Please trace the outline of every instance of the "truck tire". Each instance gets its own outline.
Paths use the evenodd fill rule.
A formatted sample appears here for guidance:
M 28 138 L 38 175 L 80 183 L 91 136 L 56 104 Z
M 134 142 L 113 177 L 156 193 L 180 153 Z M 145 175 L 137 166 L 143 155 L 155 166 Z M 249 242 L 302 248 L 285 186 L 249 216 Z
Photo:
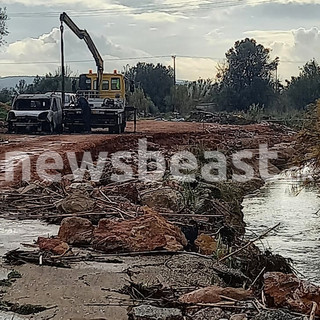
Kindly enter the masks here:
M 13 133 L 14 131 L 13 125 L 10 121 L 8 124 L 8 133 Z
M 54 132 L 54 126 L 52 122 L 49 123 L 49 122 L 45 123 L 44 123 L 42 127 L 42 131 L 43 131 L 48 134 L 53 134 Z

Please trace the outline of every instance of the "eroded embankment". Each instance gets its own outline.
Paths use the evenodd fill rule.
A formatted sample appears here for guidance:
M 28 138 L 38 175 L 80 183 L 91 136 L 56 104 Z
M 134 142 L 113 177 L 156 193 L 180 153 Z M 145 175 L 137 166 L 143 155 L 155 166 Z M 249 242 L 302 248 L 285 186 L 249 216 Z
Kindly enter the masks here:
M 243 240 L 244 226 L 241 204 L 243 197 L 263 184 L 259 176 L 259 145 L 268 143 L 269 148 L 279 149 L 279 157 L 273 160 L 269 169 L 276 172 L 289 162 L 293 149 L 288 147 L 293 135 L 285 127 L 266 125 L 251 126 L 217 126 L 207 127 L 205 132 L 156 133 L 116 136 L 106 139 L 101 137 L 73 145 L 69 150 L 76 151 L 80 161 L 84 151 L 90 151 L 94 159 L 102 152 L 130 151 L 131 157 L 127 163 L 132 165 L 133 179 L 126 182 L 113 182 L 110 174 L 122 174 L 108 160 L 100 182 L 93 182 L 88 172 L 81 183 L 75 182 L 67 167 L 51 174 L 62 173 L 62 182 L 46 183 L 35 181 L 2 193 L 1 214 L 6 217 L 30 219 L 42 217 L 50 221 L 60 222 L 64 217 L 57 239 L 40 238 L 37 245 L 41 248 L 30 252 L 20 251 L 10 252 L 5 259 L 12 264 L 29 262 L 16 267 L 22 275 L 5 294 L 3 299 L 10 302 L 39 304 L 50 309 L 35 315 L 34 320 L 49 316 L 53 319 L 79 318 L 88 319 L 99 317 L 107 319 L 127 319 L 127 306 L 148 305 L 132 311 L 131 319 L 142 319 L 140 312 L 158 312 L 176 314 L 177 319 L 205 319 L 204 315 L 209 315 L 209 319 L 231 318 L 232 314 L 245 313 L 253 319 L 260 319 L 253 298 L 260 296 L 264 273 L 274 271 L 291 272 L 290 267 L 283 258 L 262 253 L 251 243 Z M 198 170 L 194 170 L 196 180 L 182 183 L 171 178 L 168 166 L 161 180 L 150 182 L 142 181 L 137 174 L 139 158 L 137 147 L 139 138 L 147 138 L 148 151 L 160 151 L 168 165 L 175 151 L 189 151 L 196 155 Z M 207 163 L 203 156 L 206 150 L 223 152 L 227 159 L 227 176 L 230 181 L 215 183 L 206 180 L 200 169 Z M 230 180 L 235 172 L 241 174 L 231 162 L 233 152 L 249 148 L 254 156 L 246 162 L 255 169 L 255 178 L 245 183 L 236 183 Z M 181 295 L 212 284 L 219 286 L 209 300 L 203 295 L 195 300 Z M 210 311 L 204 306 L 204 302 L 211 302 Z M 40 255 L 42 265 L 38 267 Z M 221 291 L 221 287 L 232 288 Z M 58 147 L 55 151 L 65 151 Z

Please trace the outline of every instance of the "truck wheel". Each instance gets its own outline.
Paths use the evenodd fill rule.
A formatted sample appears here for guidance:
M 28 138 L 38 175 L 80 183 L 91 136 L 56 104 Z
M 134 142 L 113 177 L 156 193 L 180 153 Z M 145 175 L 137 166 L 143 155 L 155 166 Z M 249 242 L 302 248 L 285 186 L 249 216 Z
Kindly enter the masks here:
M 52 122 L 48 123 L 44 123 L 42 128 L 45 133 L 52 134 L 54 133 L 54 126 Z
M 14 131 L 12 123 L 9 122 L 8 125 L 8 133 L 13 133 Z

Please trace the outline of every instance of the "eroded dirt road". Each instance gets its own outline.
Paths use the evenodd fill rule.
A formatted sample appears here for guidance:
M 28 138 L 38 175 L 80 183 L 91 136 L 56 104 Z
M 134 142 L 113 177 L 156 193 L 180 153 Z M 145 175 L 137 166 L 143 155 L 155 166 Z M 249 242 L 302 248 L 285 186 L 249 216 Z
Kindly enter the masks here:
M 70 152 L 81 153 L 85 151 L 90 151 L 94 158 L 100 151 L 111 153 L 118 151 L 126 151 L 137 152 L 138 146 L 138 139 L 145 138 L 151 143 L 156 143 L 162 146 L 164 150 L 191 150 L 193 146 L 200 145 L 211 150 L 221 150 L 225 152 L 243 149 L 250 149 L 257 148 L 259 144 L 265 143 L 271 146 L 280 143 L 291 141 L 291 136 L 283 127 L 269 124 L 250 125 L 240 126 L 196 123 L 180 122 L 170 122 L 146 120 L 138 122 L 137 132 L 133 134 L 133 123 L 129 123 L 125 134 L 119 135 L 112 135 L 101 132 L 95 132 L 89 135 L 16 135 L 0 134 L 0 188 L 21 181 L 21 172 L 15 173 L 13 183 L 4 173 L 17 164 L 16 162 L 12 163 L 12 159 L 18 162 L 26 156 L 36 160 L 39 155 L 49 151 L 57 152 L 63 157 L 67 151 Z M 37 179 L 34 171 L 31 176 L 31 180 Z M 67 167 L 63 173 L 68 173 Z M 31 166 L 35 166 L 34 162 Z

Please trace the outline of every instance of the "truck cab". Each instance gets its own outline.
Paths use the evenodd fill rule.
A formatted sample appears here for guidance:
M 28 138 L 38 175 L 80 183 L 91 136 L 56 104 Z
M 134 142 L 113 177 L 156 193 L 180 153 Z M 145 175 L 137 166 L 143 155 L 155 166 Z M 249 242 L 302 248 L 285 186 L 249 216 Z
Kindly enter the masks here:
M 79 89 L 76 95 L 85 97 L 89 104 L 91 112 L 91 128 L 98 128 L 103 129 L 108 128 L 109 132 L 114 133 L 120 133 L 125 130 L 126 122 L 125 112 L 126 100 L 125 80 L 123 75 L 114 71 L 114 73 L 104 73 L 100 82 L 100 87 L 97 88 L 98 77 L 96 73 L 81 74 L 79 78 Z M 80 108 L 75 103 L 74 107 L 64 108 L 64 125 L 66 129 L 70 129 L 76 131 L 81 131 L 81 127 L 83 127 L 83 119 Z

